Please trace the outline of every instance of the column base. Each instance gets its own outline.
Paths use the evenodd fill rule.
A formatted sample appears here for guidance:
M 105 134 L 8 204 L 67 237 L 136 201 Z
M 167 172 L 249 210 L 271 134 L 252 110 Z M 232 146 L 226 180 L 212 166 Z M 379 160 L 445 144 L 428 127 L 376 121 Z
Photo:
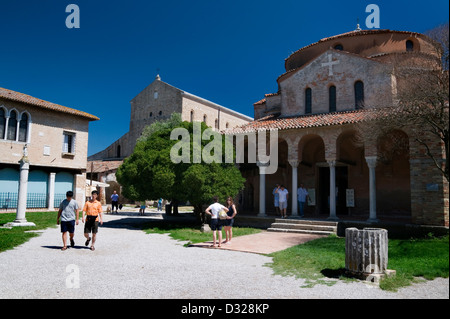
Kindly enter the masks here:
M 200 230 L 201 230 L 202 233 L 209 232 L 211 232 L 211 230 L 210 226 L 206 223 L 202 225 Z
M 25 220 L 15 220 L 14 222 L 10 222 L 3 225 L 5 227 L 35 227 L 36 225 L 32 222 L 28 222 Z

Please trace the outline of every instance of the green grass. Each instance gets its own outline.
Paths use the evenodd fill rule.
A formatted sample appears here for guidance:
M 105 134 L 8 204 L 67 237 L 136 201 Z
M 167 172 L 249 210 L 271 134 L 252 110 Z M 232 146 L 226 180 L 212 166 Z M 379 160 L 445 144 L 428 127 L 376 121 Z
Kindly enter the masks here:
M 399 240 L 389 239 L 389 252 L 388 269 L 396 270 L 396 275 L 385 278 L 380 283 L 380 288 L 385 290 L 394 291 L 418 281 L 420 277 L 430 280 L 439 277 L 449 278 L 449 235 L 442 238 Z M 274 262 L 267 265 L 273 268 L 274 272 L 281 275 L 291 275 L 306 279 L 306 288 L 315 284 L 333 284 L 328 278 L 336 278 L 344 280 L 354 280 L 345 276 L 345 238 L 339 238 L 334 235 L 326 238 L 322 238 L 278 252 L 270 254 Z
M 37 227 L 14 227 L 11 229 L 4 229 L 0 228 L 0 252 L 13 248 L 26 242 L 31 238 L 40 235 L 36 233 L 29 233 L 26 231 L 35 230 L 39 230 L 44 229 L 50 227 L 56 227 L 57 212 L 28 212 L 26 215 L 27 221 L 35 223 Z M 10 222 L 14 221 L 16 217 L 16 213 L 2 213 L 0 216 L 0 225 Z
M 183 241 L 187 241 L 186 246 L 191 244 L 204 242 L 212 240 L 212 232 L 201 232 L 200 225 L 196 224 L 179 224 L 167 223 L 155 222 L 144 225 L 142 229 L 147 233 L 169 233 L 173 239 Z M 254 228 L 239 227 L 233 227 L 233 237 L 258 233 L 262 231 Z M 223 228 L 222 233 L 224 241 L 225 239 L 225 232 Z

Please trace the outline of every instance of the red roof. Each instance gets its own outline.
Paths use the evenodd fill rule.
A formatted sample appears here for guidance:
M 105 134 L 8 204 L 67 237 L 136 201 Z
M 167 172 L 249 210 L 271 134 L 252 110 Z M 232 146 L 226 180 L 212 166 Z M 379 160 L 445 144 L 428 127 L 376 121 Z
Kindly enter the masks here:
M 55 111 L 71 114 L 87 118 L 91 121 L 99 120 L 99 118 L 95 116 L 82 111 L 77 110 L 36 98 L 25 94 L 0 87 L 0 98 L 8 99 L 9 100 L 28 104 Z
M 376 115 L 381 113 L 376 113 L 374 109 L 362 109 L 360 110 L 346 111 L 329 113 L 315 114 L 290 117 L 281 117 L 279 113 L 269 115 L 265 117 L 241 126 L 236 127 L 230 130 L 225 131 L 225 134 L 235 134 L 262 131 L 279 130 L 298 129 L 349 124 L 356 123 L 375 118 Z M 381 114 L 387 114 L 387 111 Z

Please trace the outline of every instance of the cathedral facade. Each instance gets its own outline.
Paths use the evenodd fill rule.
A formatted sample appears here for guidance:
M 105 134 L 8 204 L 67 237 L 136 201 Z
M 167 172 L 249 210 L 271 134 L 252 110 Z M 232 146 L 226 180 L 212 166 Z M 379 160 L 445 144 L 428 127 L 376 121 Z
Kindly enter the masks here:
M 266 133 L 274 130 L 278 131 L 278 168 L 275 174 L 265 174 L 261 163 L 239 165 L 247 181 L 240 198 L 241 210 L 260 215 L 275 215 L 273 190 L 276 184 L 283 184 L 289 190 L 288 213 L 294 216 L 298 214 L 297 189 L 302 183 L 308 191 L 309 198 L 305 208 L 305 216 L 334 219 L 349 218 L 372 221 L 385 220 L 416 224 L 448 226 L 448 183 L 440 172 L 434 167 L 423 146 L 414 139 L 411 131 L 404 128 L 392 131 L 396 138 L 403 140 L 406 146 L 398 150 L 392 158 L 381 157 L 382 139 L 380 135 L 362 141 L 359 133 L 372 110 L 381 108 L 388 116 L 390 107 L 396 103 L 401 89 L 410 79 L 401 76 L 399 70 L 407 68 L 420 68 L 438 59 L 434 41 L 421 33 L 385 30 L 358 30 L 322 39 L 291 54 L 285 61 L 286 72 L 277 77 L 278 92 L 268 94 L 254 105 L 255 120 L 227 132 L 231 134 Z M 432 150 L 441 160 L 445 157 L 443 145 L 437 143 Z
M 129 131 L 116 141 L 105 149 L 88 157 L 88 161 L 117 160 L 121 160 L 132 154 L 137 140 L 141 135 L 144 128 L 156 121 L 170 118 L 171 114 L 175 112 L 181 114 L 183 121 L 203 121 L 209 126 L 218 131 L 246 124 L 254 119 L 238 112 L 177 88 L 161 80 L 159 74 L 154 81 L 130 101 L 131 107 L 131 116 L 130 120 Z

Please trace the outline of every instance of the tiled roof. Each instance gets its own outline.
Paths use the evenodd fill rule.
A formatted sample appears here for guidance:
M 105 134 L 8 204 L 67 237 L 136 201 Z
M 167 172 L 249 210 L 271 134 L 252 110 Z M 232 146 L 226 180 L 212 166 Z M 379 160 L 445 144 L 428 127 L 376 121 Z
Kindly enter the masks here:
M 387 115 L 388 111 L 383 109 L 381 113 L 377 110 L 373 109 L 363 109 L 359 110 L 347 111 L 329 113 L 315 114 L 290 117 L 281 117 L 279 113 L 269 115 L 265 117 L 241 126 L 236 127 L 223 133 L 227 134 L 235 134 L 262 131 L 298 129 L 329 126 L 336 125 L 351 124 L 373 119 L 380 114 Z
M 89 161 L 88 160 L 86 170 L 87 168 L 87 173 L 99 173 L 117 170 L 119 166 L 124 162 L 122 161 L 104 161 L 98 160 L 100 161 Z
M 314 43 L 312 43 L 294 52 L 287 58 L 284 60 L 288 60 L 291 57 L 304 50 L 317 44 L 332 40 L 334 40 L 345 37 L 350 37 L 364 35 L 373 34 L 390 33 L 411 34 L 419 36 L 424 36 L 424 35 L 416 32 L 404 31 L 400 31 L 385 29 L 374 29 L 370 30 L 358 30 L 360 31 L 355 30 L 341 34 L 324 38 Z
M 0 87 L 0 98 L 8 99 L 9 100 L 28 104 L 32 105 L 46 109 L 65 113 L 74 115 L 86 118 L 91 121 L 95 121 L 100 119 L 93 115 L 89 114 L 85 112 L 74 109 L 60 105 L 43 100 L 21 93 Z

